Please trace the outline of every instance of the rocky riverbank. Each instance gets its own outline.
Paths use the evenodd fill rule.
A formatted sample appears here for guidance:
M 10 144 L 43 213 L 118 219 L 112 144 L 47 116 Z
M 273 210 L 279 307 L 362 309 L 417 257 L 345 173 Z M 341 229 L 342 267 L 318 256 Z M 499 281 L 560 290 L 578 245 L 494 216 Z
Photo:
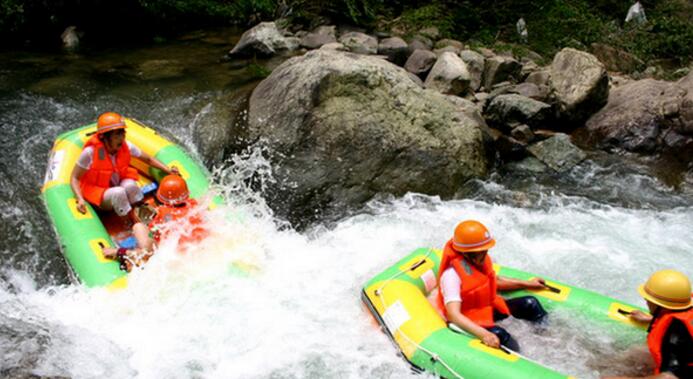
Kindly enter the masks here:
M 272 160 L 276 182 L 268 191 L 270 202 L 280 214 L 295 222 L 360 206 L 378 193 L 402 194 L 410 191 L 452 197 L 467 180 L 486 177 L 495 166 L 518 161 L 531 171 L 565 172 L 586 158 L 588 151 L 631 152 L 644 157 L 666 156 L 678 163 L 678 183 L 692 177 L 693 119 L 693 73 L 674 83 L 649 79 L 634 80 L 608 71 L 604 63 L 593 54 L 570 48 L 563 49 L 550 60 L 531 52 L 519 57 L 510 52 L 470 46 L 461 41 L 440 38 L 435 28 L 427 28 L 408 40 L 386 34 L 375 35 L 325 24 L 311 31 L 290 32 L 266 21 L 246 31 L 228 55 L 235 58 L 281 56 L 288 58 L 247 95 L 247 108 L 236 106 L 234 111 L 248 116 L 233 125 L 226 138 L 236 137 L 230 150 L 238 151 L 260 143 Z

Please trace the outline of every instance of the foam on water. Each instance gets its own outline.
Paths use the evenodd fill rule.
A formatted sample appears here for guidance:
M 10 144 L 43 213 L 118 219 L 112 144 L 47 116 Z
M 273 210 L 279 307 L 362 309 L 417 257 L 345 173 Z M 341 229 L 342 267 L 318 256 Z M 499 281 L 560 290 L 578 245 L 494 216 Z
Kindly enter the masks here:
M 9 273 L 0 291 L 1 325 L 20 332 L 15 340 L 5 340 L 3 363 L 10 367 L 25 366 L 32 374 L 78 378 L 191 378 L 308 378 L 413 377 L 408 367 L 362 305 L 359 295 L 364 282 L 415 248 L 423 246 L 442 247 L 457 222 L 468 217 L 484 221 L 498 241 L 491 254 L 497 262 L 601 292 L 637 304 L 643 303 L 634 289 L 654 270 L 666 267 L 678 268 L 691 277 L 693 241 L 689 228 L 693 221 L 691 208 L 677 208 L 668 211 L 634 210 L 601 205 L 557 195 L 546 195 L 554 206 L 523 208 L 474 200 L 442 201 L 438 198 L 414 194 L 371 202 L 365 211 L 337 222 L 333 227 L 320 226 L 300 234 L 273 217 L 259 193 L 242 185 L 251 173 L 271 174 L 271 169 L 257 151 L 236 159 L 233 170 L 217 171 L 218 189 L 230 198 L 227 204 L 207 214 L 212 236 L 181 254 L 173 239 L 164 241 L 145 269 L 131 273 L 128 288 L 118 292 L 74 286 L 35 288 L 30 278 L 20 272 Z M 590 328 L 588 324 L 558 311 L 545 331 L 515 319 L 504 324 L 520 341 L 527 356 L 577 377 L 596 377 L 607 372 L 622 373 L 640 369 L 632 364 L 644 353 Z M 15 348 L 8 344 L 21 341 Z

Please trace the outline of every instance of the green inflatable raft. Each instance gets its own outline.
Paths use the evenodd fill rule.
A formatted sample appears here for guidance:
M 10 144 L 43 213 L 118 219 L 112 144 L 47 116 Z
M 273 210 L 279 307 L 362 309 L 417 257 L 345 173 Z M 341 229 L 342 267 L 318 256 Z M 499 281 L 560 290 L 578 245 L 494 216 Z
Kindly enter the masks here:
M 487 378 L 503 379 L 524 378 L 566 378 L 571 376 L 556 371 L 508 350 L 487 347 L 477 338 L 458 330 L 452 330 L 427 298 L 437 286 L 437 275 L 442 252 L 436 249 L 421 248 L 416 250 L 367 282 L 362 290 L 362 299 L 383 330 L 391 339 L 406 360 L 418 371 L 428 371 L 446 378 L 480 379 Z M 531 294 L 537 297 L 548 312 L 565 309 L 590 320 L 594 327 L 609 331 L 622 338 L 645 339 L 646 335 L 645 327 L 632 321 L 627 315 L 632 311 L 639 308 L 596 293 L 547 279 L 548 290 L 503 292 L 503 297 L 512 298 Z M 536 276 L 516 269 L 494 265 L 494 270 L 501 276 L 526 280 Z

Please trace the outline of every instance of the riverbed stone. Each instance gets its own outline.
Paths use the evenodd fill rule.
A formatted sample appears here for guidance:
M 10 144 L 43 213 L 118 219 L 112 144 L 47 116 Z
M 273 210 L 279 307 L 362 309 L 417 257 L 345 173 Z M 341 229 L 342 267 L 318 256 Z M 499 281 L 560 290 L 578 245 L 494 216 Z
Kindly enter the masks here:
M 326 44 L 336 42 L 336 38 L 332 35 L 327 34 L 309 33 L 302 38 L 301 37 L 300 46 L 310 49 L 316 49 Z
M 586 158 L 586 154 L 572 143 L 569 135 L 562 133 L 558 133 L 553 136 L 545 140 L 533 144 L 528 147 L 528 151 L 538 159 L 555 171 L 562 172 L 569 170 Z
M 350 51 L 354 53 L 368 55 L 377 54 L 378 42 L 375 37 L 359 32 L 349 32 L 340 36 L 339 41 L 341 43 Z
M 482 83 L 483 76 L 485 64 L 485 58 L 481 54 L 476 52 L 472 50 L 464 50 L 459 53 L 461 59 L 466 63 L 468 70 L 470 74 L 470 89 L 473 91 L 478 91 Z
M 503 94 L 494 97 L 487 104 L 484 110 L 484 114 L 488 122 L 493 125 L 502 130 L 509 131 L 511 126 L 519 124 L 526 124 L 534 128 L 538 128 L 551 119 L 551 106 L 545 103 L 517 94 Z
M 606 104 L 609 93 L 608 77 L 604 65 L 594 56 L 585 52 L 570 48 L 565 48 L 556 54 L 551 66 L 550 85 L 557 100 L 558 109 L 563 119 L 576 125 L 584 121 Z
M 607 70 L 625 73 L 632 73 L 637 71 L 643 69 L 646 64 L 636 56 L 627 52 L 605 44 L 597 43 L 591 43 L 591 52 L 602 62 Z
M 494 57 L 486 59 L 485 63 L 484 80 L 484 88 L 487 90 L 491 90 L 495 84 L 500 83 L 505 81 L 516 82 L 519 80 L 522 66 L 518 61 L 513 58 L 502 56 L 494 56 Z
M 410 191 L 451 197 L 465 180 L 486 176 L 491 165 L 481 125 L 442 94 L 421 88 L 411 81 L 404 70 L 384 60 L 372 57 L 328 50 L 313 50 L 300 57 L 291 58 L 280 66 L 253 91 L 249 107 L 248 134 L 250 139 L 266 146 L 272 162 L 275 184 L 268 191 L 268 200 L 278 214 L 293 221 L 310 219 L 348 207 L 360 206 L 378 193 L 403 194 Z
M 415 51 L 410 55 L 405 64 L 404 67 L 406 70 L 416 75 L 422 76 L 426 74 L 433 66 L 437 60 L 436 55 L 432 52 L 428 50 L 422 50 L 420 49 Z
M 464 62 L 458 55 L 452 52 L 444 52 L 437 60 L 431 69 L 424 83 L 425 88 L 433 89 L 444 94 L 459 95 L 463 94 L 469 89 L 470 75 Z
M 239 41 L 229 53 L 229 56 L 250 56 L 254 55 L 269 56 L 274 55 L 279 52 L 288 49 L 289 47 L 284 36 L 279 30 L 274 22 L 262 22 L 243 33 Z
M 378 45 L 378 54 L 386 55 L 388 60 L 398 65 L 404 64 L 408 56 L 408 46 L 406 42 L 402 39 L 398 37 L 392 37 L 381 40 Z

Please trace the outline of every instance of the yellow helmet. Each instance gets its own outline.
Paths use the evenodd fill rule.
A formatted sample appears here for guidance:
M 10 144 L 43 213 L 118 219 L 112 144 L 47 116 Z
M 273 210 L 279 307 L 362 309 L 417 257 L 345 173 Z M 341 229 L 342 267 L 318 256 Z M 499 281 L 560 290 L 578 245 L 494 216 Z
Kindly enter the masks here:
M 682 310 L 691 307 L 693 303 L 691 296 L 691 284 L 688 278 L 680 272 L 668 269 L 658 271 L 651 275 L 645 284 L 639 286 L 638 291 L 642 297 L 651 302 L 664 308 L 672 310 Z

